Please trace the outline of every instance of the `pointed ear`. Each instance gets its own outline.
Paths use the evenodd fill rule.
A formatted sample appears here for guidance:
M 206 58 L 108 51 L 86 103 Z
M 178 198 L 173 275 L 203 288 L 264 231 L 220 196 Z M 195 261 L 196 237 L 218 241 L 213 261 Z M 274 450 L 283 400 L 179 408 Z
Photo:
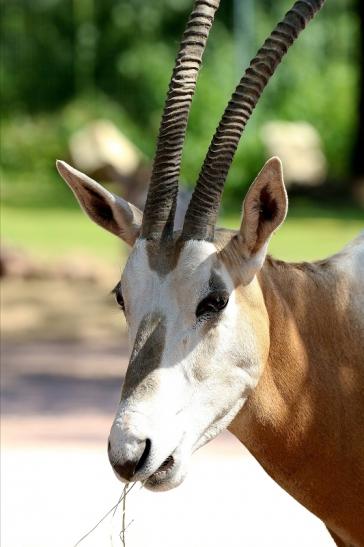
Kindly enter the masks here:
M 264 261 L 269 240 L 272 234 L 282 223 L 285 219 L 288 207 L 288 200 L 283 178 L 282 165 L 279 158 L 274 157 L 267 161 L 251 186 L 244 201 L 243 208 L 243 217 L 240 230 L 241 241 L 244 255 L 248 258 L 255 257 L 257 264 L 257 268 L 261 267 Z
M 59 173 L 73 192 L 84 212 L 97 224 L 119 237 L 127 243 L 132 246 L 139 235 L 142 221 L 142 213 L 138 208 L 112 193 L 90 178 L 72 167 L 66 163 L 58 160 L 56 164 Z

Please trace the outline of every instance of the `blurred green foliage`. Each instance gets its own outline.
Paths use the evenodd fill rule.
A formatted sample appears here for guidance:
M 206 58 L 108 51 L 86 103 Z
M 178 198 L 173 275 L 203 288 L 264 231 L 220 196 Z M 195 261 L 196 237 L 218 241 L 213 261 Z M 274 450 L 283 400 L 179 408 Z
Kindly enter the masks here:
M 161 112 L 174 58 L 192 0 L 102 0 L 13 0 L 2 4 L 1 28 L 3 39 L 1 66 L 1 87 L 4 116 L 2 127 L 2 177 L 4 202 L 10 205 L 65 206 L 71 202 L 69 193 L 58 181 L 54 166 L 55 157 L 67 158 L 67 142 L 73 131 L 96 117 L 110 118 L 149 158 L 153 156 Z M 350 165 L 356 119 L 358 64 L 357 54 L 358 20 L 352 0 L 330 0 L 316 19 L 293 47 L 273 78 L 249 124 L 229 175 L 226 195 L 229 203 L 239 203 L 246 187 L 264 162 L 264 152 L 260 137 L 262 123 L 275 119 L 308 121 L 316 127 L 322 138 L 330 169 L 329 178 L 339 184 L 346 184 Z M 234 35 L 233 0 L 223 0 L 211 34 L 192 109 L 183 161 L 182 178 L 192 184 L 196 178 L 212 135 L 224 108 L 243 70 L 243 64 L 261 43 L 291 4 L 291 0 L 260 0 L 255 3 L 254 27 L 243 51 L 237 50 L 237 44 L 244 44 L 244 37 Z

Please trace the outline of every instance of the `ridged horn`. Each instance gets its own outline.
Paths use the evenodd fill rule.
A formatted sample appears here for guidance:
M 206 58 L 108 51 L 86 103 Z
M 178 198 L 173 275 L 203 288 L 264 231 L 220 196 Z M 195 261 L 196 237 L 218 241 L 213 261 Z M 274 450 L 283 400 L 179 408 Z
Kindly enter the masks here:
M 148 239 L 158 239 L 172 233 L 177 197 L 182 151 L 187 125 L 188 117 L 204 50 L 215 13 L 219 6 L 220 0 L 195 0 L 194 6 L 182 38 L 169 86 L 157 142 L 157 148 L 153 165 L 151 180 L 144 212 L 141 237 Z
M 226 177 L 243 131 L 264 89 L 284 55 L 307 24 L 322 7 L 326 0 L 298 0 L 286 14 L 284 18 L 275 28 L 252 61 L 239 83 L 224 113 L 210 145 L 185 217 L 182 239 L 212 240 L 214 236 L 214 230 Z

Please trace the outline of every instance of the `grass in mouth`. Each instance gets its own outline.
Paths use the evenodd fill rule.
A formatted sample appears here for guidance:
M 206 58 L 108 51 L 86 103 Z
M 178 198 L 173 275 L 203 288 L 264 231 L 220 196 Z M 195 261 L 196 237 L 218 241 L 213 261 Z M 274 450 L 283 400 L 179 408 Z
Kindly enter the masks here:
M 74 547 L 79 546 L 91 533 L 95 531 L 98 526 L 113 512 L 113 517 L 114 516 L 121 502 L 122 504 L 122 528 L 119 536 L 122 542 L 123 547 L 126 547 L 126 538 L 125 534 L 126 530 L 130 525 L 133 521 L 126 525 L 126 497 L 134 487 L 137 483 L 133 483 L 130 487 L 128 482 L 124 487 L 123 491 L 118 501 L 98 522 L 85 534 L 75 543 Z

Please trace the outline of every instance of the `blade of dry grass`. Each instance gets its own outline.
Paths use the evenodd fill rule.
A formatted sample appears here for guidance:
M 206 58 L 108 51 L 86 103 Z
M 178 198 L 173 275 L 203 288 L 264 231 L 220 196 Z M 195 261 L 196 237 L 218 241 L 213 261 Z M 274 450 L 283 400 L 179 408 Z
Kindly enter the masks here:
M 123 514 L 125 514 L 125 502 L 126 496 L 132 489 L 136 483 L 132 483 L 134 484 L 128 489 L 128 484 L 125 485 L 123 492 L 117 503 L 98 521 L 95 526 L 91 529 L 85 534 L 75 543 L 74 547 L 76 547 L 90 535 L 113 511 L 115 512 L 120 503 L 123 502 Z M 124 539 L 125 537 L 125 522 L 123 518 L 123 528 L 122 532 L 124 532 Z M 125 546 L 125 540 L 123 544 Z

